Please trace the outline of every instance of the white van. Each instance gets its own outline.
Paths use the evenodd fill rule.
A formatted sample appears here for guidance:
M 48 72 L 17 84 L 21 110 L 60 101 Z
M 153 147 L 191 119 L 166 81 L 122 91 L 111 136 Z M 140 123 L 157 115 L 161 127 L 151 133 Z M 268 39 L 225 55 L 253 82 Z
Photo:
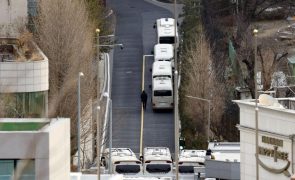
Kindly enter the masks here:
M 142 173 L 142 162 L 139 160 L 137 158 L 134 152 L 129 148 L 112 148 L 111 154 L 112 156 L 111 157 L 112 165 L 111 163 L 112 169 L 112 173 L 116 174 L 135 175 L 141 175 Z M 105 151 L 104 162 L 106 169 L 109 169 L 109 151 L 108 147 Z
M 157 19 L 156 22 L 155 28 L 157 28 L 157 42 L 160 44 L 174 44 L 175 42 L 175 20 L 172 18 L 159 18 L 161 19 Z M 176 48 L 178 48 L 178 32 L 176 27 Z
M 157 61 L 166 61 L 171 62 L 172 68 L 174 68 L 174 50 L 173 45 L 169 44 L 156 44 L 154 47 L 154 60 Z
M 146 175 L 164 175 L 162 174 L 168 175 L 172 175 L 173 169 L 172 159 L 171 156 L 169 148 L 165 147 L 147 147 L 145 148 L 144 149 L 144 155 L 143 160 L 144 158 L 143 167 L 145 176 Z
M 152 105 L 153 109 L 173 109 L 174 105 L 173 96 L 173 91 L 172 74 L 172 70 L 171 63 L 166 61 L 156 61 L 153 63 L 152 74 Z
M 204 165 L 206 154 L 206 150 L 189 150 L 183 149 L 185 150 L 181 150 L 179 158 L 179 173 L 182 174 L 193 174 L 194 172 L 194 168 L 197 167 L 204 167 Z

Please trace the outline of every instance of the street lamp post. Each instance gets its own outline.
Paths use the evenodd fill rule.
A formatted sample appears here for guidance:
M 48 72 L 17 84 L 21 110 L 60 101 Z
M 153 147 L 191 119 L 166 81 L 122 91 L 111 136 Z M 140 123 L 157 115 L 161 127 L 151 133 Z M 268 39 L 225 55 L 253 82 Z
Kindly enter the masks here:
M 99 99 L 100 87 L 99 72 L 99 68 L 100 52 L 100 40 L 99 42 L 100 36 L 99 37 L 100 31 L 100 29 L 96 29 L 97 37 L 97 48 L 96 46 L 97 52 L 97 105 L 99 105 Z
M 96 139 L 97 143 L 96 141 L 97 147 L 97 180 L 100 180 L 100 141 L 101 143 L 100 138 L 100 125 L 99 120 L 100 110 L 100 106 L 97 106 L 96 111 L 97 109 L 97 122 L 96 120 L 97 128 L 97 135 Z
M 78 110 L 77 127 L 77 141 L 78 157 L 78 172 L 81 172 L 81 164 L 80 160 L 81 162 L 80 147 L 80 129 L 81 113 L 81 109 L 80 100 L 81 102 L 80 93 L 80 78 L 85 75 L 81 72 L 79 72 L 78 77 L 78 89 L 77 93 L 78 99 Z
M 259 150 L 258 143 L 258 110 L 258 100 L 257 83 L 257 38 L 258 30 L 256 29 L 254 29 L 253 32 L 255 44 L 254 55 L 254 74 L 255 92 L 255 135 L 256 151 L 255 155 L 256 159 L 256 180 L 259 180 L 259 167 L 258 154 Z
M 178 71 L 177 52 L 177 45 L 178 41 L 177 36 L 177 21 L 176 4 L 176 0 L 174 0 L 174 69 L 175 67 L 174 76 L 174 113 L 175 137 L 175 168 L 176 180 L 180 179 L 179 178 L 179 155 L 179 129 L 178 110 Z
M 112 153 L 111 155 L 112 151 L 112 100 L 109 95 L 109 93 L 104 93 L 104 95 L 103 96 L 107 98 L 107 100 L 109 103 L 109 109 L 110 107 L 109 112 L 109 163 L 108 161 L 109 167 L 108 165 L 109 169 L 109 174 L 112 174 L 112 165 L 111 167 L 112 161 Z
M 111 47 L 120 46 L 122 50 L 124 47 L 124 45 L 122 44 L 112 44 L 108 45 L 100 44 L 100 38 L 113 37 L 115 36 L 113 34 L 111 35 L 100 36 L 100 29 L 97 28 L 96 30 L 97 40 L 96 46 L 97 54 L 97 106 L 99 106 L 100 96 L 100 86 L 99 69 L 100 52 L 100 47 Z M 95 129 L 93 129 L 93 132 L 95 132 Z M 95 117 L 94 115 L 93 113 L 93 117 Z M 94 123 L 94 118 L 93 121 Z M 94 155 L 93 158 L 94 160 Z M 99 121 L 98 119 L 97 121 Z
M 109 119 L 110 117 L 109 122 L 109 147 L 110 151 L 109 158 L 109 164 L 112 163 L 112 153 L 111 155 L 112 151 L 112 101 L 109 97 L 110 106 L 109 104 L 110 108 L 110 112 L 109 112 L 110 114 Z M 110 173 L 112 173 L 112 167 L 110 164 L 109 169 Z
M 210 128 L 211 124 L 210 126 L 211 122 L 211 100 L 206 99 L 192 96 L 186 95 L 187 98 L 190 98 L 199 100 L 204 101 L 208 103 L 208 120 L 207 135 L 207 140 L 209 144 L 210 141 Z

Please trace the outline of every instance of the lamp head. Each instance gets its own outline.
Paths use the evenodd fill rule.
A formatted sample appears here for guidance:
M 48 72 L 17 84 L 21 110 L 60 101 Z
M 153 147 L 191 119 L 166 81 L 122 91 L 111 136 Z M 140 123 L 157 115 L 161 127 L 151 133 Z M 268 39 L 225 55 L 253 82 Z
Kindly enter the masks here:
M 96 33 L 100 33 L 100 29 L 97 28 L 96 31 Z
M 79 76 L 82 77 L 80 76 L 84 76 L 83 72 L 79 72 Z
M 253 32 L 253 33 L 255 37 L 258 33 L 258 29 L 254 29 Z
M 123 49 L 124 49 L 124 45 L 122 44 L 120 44 L 120 48 Z
M 103 96 L 109 98 L 109 93 L 105 92 L 104 91 Z

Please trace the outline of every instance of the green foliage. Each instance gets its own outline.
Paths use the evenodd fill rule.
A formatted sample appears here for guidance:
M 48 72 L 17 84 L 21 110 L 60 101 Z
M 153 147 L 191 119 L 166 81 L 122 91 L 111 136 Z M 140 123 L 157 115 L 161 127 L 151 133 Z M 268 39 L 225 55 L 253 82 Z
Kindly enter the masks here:
M 201 7 L 199 1 L 202 1 L 200 0 L 185 0 L 184 3 L 183 13 L 182 15 L 184 18 L 180 28 L 181 28 L 182 37 L 183 41 L 181 50 L 182 52 L 189 46 L 192 41 L 191 40 L 195 38 L 196 34 L 196 33 L 200 33 L 202 27 L 201 20 Z

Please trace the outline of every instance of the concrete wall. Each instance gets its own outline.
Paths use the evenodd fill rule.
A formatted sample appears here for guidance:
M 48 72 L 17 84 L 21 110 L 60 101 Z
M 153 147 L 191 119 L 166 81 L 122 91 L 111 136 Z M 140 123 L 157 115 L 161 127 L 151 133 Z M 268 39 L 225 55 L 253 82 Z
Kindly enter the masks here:
M 64 180 L 69 180 L 70 178 L 70 120 L 68 119 L 59 119 L 56 123 L 49 127 L 49 133 L 50 131 L 49 140 L 49 165 L 50 169 L 49 172 L 50 176 L 50 180 L 55 180 L 59 179 Z
M 36 179 L 49 180 L 57 180 L 55 179 L 70 180 L 70 119 L 58 119 L 58 120 L 54 120 L 48 125 L 42 129 L 38 131 L 22 131 L 24 132 L 16 131 L 0 131 L 0 140 L 1 144 L 0 149 L 0 159 L 35 159 L 35 165 Z M 2 121 L 0 118 L 0 122 Z
M 239 179 L 240 175 L 240 162 L 232 162 L 218 161 L 214 160 L 206 159 L 205 164 L 206 168 L 204 169 L 206 170 L 205 173 L 207 178 L 212 178 L 229 179 Z
M 0 24 L 13 24 L 15 20 L 16 20 L 19 18 L 27 18 L 27 0 L 1 0 L 0 3 Z
M 278 146 L 278 151 L 284 152 L 288 153 L 288 160 L 292 163 L 291 155 L 295 155 L 291 149 L 292 145 L 289 136 L 295 133 L 295 111 L 293 110 L 273 108 L 273 107 L 260 106 L 258 114 L 259 134 L 258 138 L 259 146 L 265 148 L 274 149 L 274 145 L 269 144 L 262 142 L 262 136 L 265 136 L 278 139 L 283 140 L 283 146 Z M 240 171 L 242 180 L 256 179 L 256 161 L 255 154 L 256 150 L 255 141 L 255 114 L 254 103 L 251 104 L 247 103 L 239 103 L 239 100 L 238 104 L 240 108 L 240 128 L 241 160 Z M 270 168 L 280 169 L 286 165 L 289 161 L 278 159 L 276 163 L 273 157 L 259 155 L 259 159 Z M 263 167 L 259 166 L 259 179 L 264 180 L 274 180 L 278 179 L 282 180 L 286 180 L 290 179 L 290 178 L 281 173 L 282 174 L 275 174 L 264 169 Z M 287 171 L 292 175 L 292 166 L 291 164 Z M 295 148 L 294 144 L 292 148 Z M 293 158 L 293 166 L 294 164 L 294 160 Z
M 14 62 L 0 62 L 0 93 L 23 92 L 30 92 L 47 91 L 49 88 L 49 70 L 47 57 L 45 60 L 39 61 Z
M 0 3 L 0 35 L 4 35 L 8 32 L 14 36 L 16 29 L 17 29 L 15 24 L 20 24 L 21 21 L 22 25 L 24 22 L 27 22 L 27 0 L 1 0 Z

